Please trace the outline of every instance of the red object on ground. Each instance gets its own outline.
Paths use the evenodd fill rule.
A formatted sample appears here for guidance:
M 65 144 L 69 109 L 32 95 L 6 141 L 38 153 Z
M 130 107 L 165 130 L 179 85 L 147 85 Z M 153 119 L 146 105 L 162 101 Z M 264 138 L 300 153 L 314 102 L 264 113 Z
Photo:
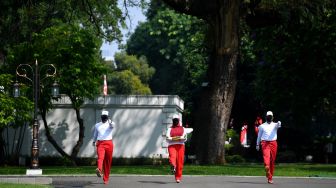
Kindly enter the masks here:
M 113 144 L 112 140 L 103 140 L 101 141 L 97 141 L 97 156 L 98 154 L 97 165 L 98 169 L 103 172 L 103 180 L 105 184 L 108 182 L 109 178 L 110 171 L 112 162 L 113 148 L 114 147 Z
M 184 161 L 185 146 L 182 144 L 174 144 L 176 145 L 172 145 L 168 146 L 169 157 L 169 161 L 171 165 L 175 167 L 176 171 L 175 176 L 176 181 L 183 179 L 182 178 L 182 173 Z
M 272 179 L 274 172 L 275 166 L 275 162 L 277 151 L 277 141 L 275 140 L 273 141 L 261 141 L 262 150 L 264 163 L 265 168 L 268 180 L 272 180 Z

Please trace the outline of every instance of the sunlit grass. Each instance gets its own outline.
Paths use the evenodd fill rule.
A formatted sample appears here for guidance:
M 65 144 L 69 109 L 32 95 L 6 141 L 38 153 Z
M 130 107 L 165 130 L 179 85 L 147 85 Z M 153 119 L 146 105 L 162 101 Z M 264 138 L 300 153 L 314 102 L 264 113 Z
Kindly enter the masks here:
M 33 184 L 35 185 L 29 184 L 20 184 L 4 183 L 0 183 L 0 187 L 3 188 L 51 188 L 51 186 L 47 185 L 39 185 L 35 184 L 37 185 Z
M 185 165 L 183 174 L 188 175 L 222 175 L 245 176 L 264 176 L 264 170 L 262 164 L 228 164 L 226 165 Z M 282 176 L 319 177 L 336 177 L 336 165 L 316 164 L 276 164 L 275 176 Z M 153 175 L 168 175 L 170 171 L 169 166 L 165 165 L 158 165 L 156 166 L 149 165 L 145 166 L 112 166 L 111 171 L 112 174 L 130 174 Z M 95 166 L 81 166 L 79 167 L 41 167 L 43 171 L 43 175 L 86 175 L 95 174 Z M 0 175 L 24 175 L 26 172 L 26 167 L 0 167 Z

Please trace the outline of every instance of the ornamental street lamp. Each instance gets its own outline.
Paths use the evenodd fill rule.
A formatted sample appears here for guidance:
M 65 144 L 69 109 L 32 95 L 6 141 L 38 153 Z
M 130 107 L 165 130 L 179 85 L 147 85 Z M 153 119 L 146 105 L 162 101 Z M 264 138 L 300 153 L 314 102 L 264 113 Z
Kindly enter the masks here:
M 32 83 L 33 88 L 34 102 L 34 116 L 33 133 L 33 137 L 31 149 L 31 164 L 30 168 L 34 170 L 39 170 L 39 146 L 38 139 L 39 123 L 37 119 L 38 103 L 40 91 L 40 86 L 43 80 L 49 77 L 55 77 L 56 73 L 56 67 L 52 64 L 45 64 L 39 67 L 37 60 L 35 62 L 35 67 L 28 64 L 20 64 L 17 66 L 16 73 L 17 76 L 22 77 L 28 80 Z M 20 97 L 19 83 L 16 81 L 14 85 L 14 89 L 13 93 L 14 97 Z M 58 85 L 55 81 L 52 88 L 52 93 L 53 97 L 57 97 L 59 93 L 59 89 Z M 31 172 L 34 174 L 29 174 L 27 169 L 27 175 L 37 175 L 42 174 L 42 169 L 37 172 Z M 27 74 L 27 68 L 30 72 L 31 78 Z M 41 75 L 41 71 L 45 72 Z M 43 75 L 42 79 L 39 78 Z

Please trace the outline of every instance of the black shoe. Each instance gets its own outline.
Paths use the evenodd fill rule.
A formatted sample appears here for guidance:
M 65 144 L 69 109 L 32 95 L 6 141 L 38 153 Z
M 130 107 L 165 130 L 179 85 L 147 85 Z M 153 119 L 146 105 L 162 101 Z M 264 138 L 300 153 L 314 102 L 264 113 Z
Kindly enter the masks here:
M 171 173 L 174 174 L 176 173 L 176 170 L 174 166 L 171 166 Z

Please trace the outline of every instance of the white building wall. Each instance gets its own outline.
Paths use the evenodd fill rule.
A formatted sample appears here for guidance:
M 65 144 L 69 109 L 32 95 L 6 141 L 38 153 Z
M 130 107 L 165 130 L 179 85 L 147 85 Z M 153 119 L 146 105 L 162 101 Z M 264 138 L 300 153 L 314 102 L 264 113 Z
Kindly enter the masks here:
M 113 134 L 114 150 L 113 157 L 152 157 L 156 155 L 168 156 L 165 140 L 165 132 L 167 128 L 171 123 L 171 118 L 174 113 L 181 114 L 184 108 L 183 102 L 178 96 L 152 95 L 147 96 L 131 95 L 115 95 L 113 96 L 99 97 L 92 101 L 87 99 L 81 109 L 81 116 L 84 120 L 85 130 L 84 142 L 82 146 L 78 157 L 96 157 L 95 149 L 92 145 L 92 140 L 93 128 L 96 123 L 100 121 L 101 110 L 108 110 L 110 117 L 116 124 Z M 52 135 L 59 145 L 69 154 L 76 143 L 78 139 L 79 127 L 76 118 L 76 113 L 71 107 L 70 99 L 66 97 L 62 97 L 60 101 L 54 101 L 54 109 L 47 114 L 47 119 L 50 129 Z M 40 121 L 39 144 L 40 152 L 40 156 L 61 156 L 47 140 L 43 123 L 43 121 Z M 28 128 L 21 154 L 30 156 L 31 140 L 31 129 Z

